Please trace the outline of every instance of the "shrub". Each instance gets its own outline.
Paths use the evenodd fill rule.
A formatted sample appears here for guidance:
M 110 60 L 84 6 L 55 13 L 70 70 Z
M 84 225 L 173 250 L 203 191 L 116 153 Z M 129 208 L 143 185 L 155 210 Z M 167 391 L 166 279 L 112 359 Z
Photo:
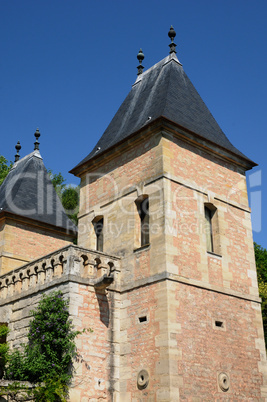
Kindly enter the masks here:
M 31 322 L 28 337 L 28 343 L 24 348 L 22 352 L 17 350 L 10 353 L 5 375 L 6 379 L 21 381 L 28 381 L 40 384 L 34 391 L 35 399 L 39 401 L 64 401 L 67 394 L 67 387 L 72 375 L 73 368 L 72 364 L 72 360 L 76 355 L 76 351 L 74 339 L 79 332 L 74 330 L 69 316 L 68 307 L 68 301 L 64 300 L 62 292 L 59 291 L 43 296 L 36 310 L 30 312 L 33 318 Z M 39 386 L 42 382 L 45 386 Z
M 5 367 L 8 359 L 8 355 L 9 347 L 6 341 L 6 338 L 9 331 L 7 326 L 5 324 L 1 324 L 0 327 L 0 378 L 4 377 L 3 376 Z

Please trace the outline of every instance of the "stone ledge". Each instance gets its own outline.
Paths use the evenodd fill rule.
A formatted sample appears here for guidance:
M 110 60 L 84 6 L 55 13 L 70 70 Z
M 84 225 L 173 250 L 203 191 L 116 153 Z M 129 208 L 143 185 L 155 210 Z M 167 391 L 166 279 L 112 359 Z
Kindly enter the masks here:
M 34 397 L 31 397 L 26 394 L 27 390 L 31 390 L 35 388 L 36 386 L 37 385 L 26 381 L 18 381 L 4 380 L 0 380 L 0 389 L 6 388 L 10 385 L 14 385 L 12 386 L 18 385 L 18 387 L 26 388 L 24 389 L 26 390 L 22 389 L 17 391 L 15 389 L 1 396 L 0 397 L 0 402 L 9 401 L 13 402 L 12 401 L 16 402 L 21 401 L 27 401 L 34 400 Z M 38 386 L 40 385 L 39 383 Z M 15 399 L 12 398 L 14 397 Z
M 123 285 L 119 288 L 121 293 L 125 293 L 133 290 L 137 288 L 147 286 L 161 281 L 168 280 L 175 282 L 180 283 L 214 292 L 223 294 L 241 299 L 258 303 L 261 303 L 261 298 L 253 295 L 245 294 L 218 286 L 209 284 L 209 283 L 199 281 L 183 277 L 173 274 L 167 272 L 164 272 L 148 277 L 137 280 L 135 282 L 132 286 L 127 285 Z

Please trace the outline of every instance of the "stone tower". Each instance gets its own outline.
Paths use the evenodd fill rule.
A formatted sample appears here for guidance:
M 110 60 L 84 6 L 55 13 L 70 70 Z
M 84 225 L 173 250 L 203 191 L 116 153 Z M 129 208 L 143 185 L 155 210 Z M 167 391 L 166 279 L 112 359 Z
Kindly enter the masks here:
M 107 335 L 99 332 L 105 340 L 95 345 L 95 357 L 111 348 L 102 370 L 108 370 L 110 395 L 105 393 L 107 400 L 134 401 L 184 401 L 243 400 L 263 401 L 267 396 L 265 377 L 266 367 L 265 349 L 253 247 L 250 213 L 247 196 L 245 172 L 256 165 L 232 145 L 220 128 L 185 73 L 176 55 L 175 33 L 172 27 L 169 32 L 170 42 L 170 55 L 143 73 L 142 61 L 144 56 L 140 49 L 139 55 L 138 78 L 93 151 L 71 171 L 81 178 L 81 194 L 78 246 L 122 258 L 120 277 L 107 291 L 103 285 L 102 296 L 107 294 L 106 307 L 111 318 Z

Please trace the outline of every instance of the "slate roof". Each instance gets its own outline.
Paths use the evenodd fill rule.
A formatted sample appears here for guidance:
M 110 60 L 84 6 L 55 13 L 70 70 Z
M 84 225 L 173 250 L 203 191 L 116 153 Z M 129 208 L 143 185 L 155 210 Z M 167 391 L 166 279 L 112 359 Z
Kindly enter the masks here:
M 37 149 L 14 164 L 11 170 L 0 187 L 0 213 L 4 211 L 61 228 L 76 232 L 77 228 L 67 216 L 54 188 L 43 162 L 42 157 Z
M 221 129 L 203 101 L 190 80 L 184 71 L 174 52 L 138 77 L 131 90 L 102 136 L 94 148 L 72 171 L 73 172 L 78 167 L 125 139 L 144 126 L 144 125 L 149 124 L 160 117 L 164 117 L 203 138 L 243 158 L 250 163 L 255 164 L 233 146 Z

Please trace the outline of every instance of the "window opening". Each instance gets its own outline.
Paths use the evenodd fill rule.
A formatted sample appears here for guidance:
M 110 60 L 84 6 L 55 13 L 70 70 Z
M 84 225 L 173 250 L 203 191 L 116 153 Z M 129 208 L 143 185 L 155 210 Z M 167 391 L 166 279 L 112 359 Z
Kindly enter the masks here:
M 141 200 L 136 202 L 137 204 L 138 213 L 140 218 L 140 228 L 141 242 L 141 246 L 148 245 L 149 243 L 149 201 L 148 197 L 146 197 Z
M 205 218 L 206 224 L 205 231 L 206 235 L 207 251 L 210 252 L 214 252 L 213 238 L 212 225 L 212 216 L 213 212 L 207 207 L 205 205 Z
M 101 218 L 95 219 L 93 222 L 95 232 L 96 236 L 96 250 L 99 251 L 103 252 L 103 231 L 104 219 L 103 217 Z
M 141 316 L 143 317 L 139 317 L 139 322 L 141 323 L 142 322 L 146 322 L 147 320 L 147 316 Z

